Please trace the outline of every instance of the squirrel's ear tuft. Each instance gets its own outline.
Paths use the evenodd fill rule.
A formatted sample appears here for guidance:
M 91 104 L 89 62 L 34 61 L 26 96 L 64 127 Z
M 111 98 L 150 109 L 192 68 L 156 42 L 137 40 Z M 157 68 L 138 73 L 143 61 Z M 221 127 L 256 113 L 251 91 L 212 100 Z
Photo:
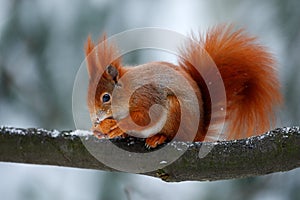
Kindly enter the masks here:
M 85 52 L 87 63 L 87 68 L 90 80 L 92 77 L 92 76 L 96 74 L 97 70 L 96 57 L 95 58 L 96 54 L 95 55 L 94 51 L 95 46 L 92 41 L 91 36 L 88 36 L 88 38 L 85 47 Z
M 118 69 L 114 66 L 112 65 L 110 65 L 106 67 L 105 74 L 104 74 L 106 78 L 112 80 L 116 83 L 117 83 L 119 77 L 119 73 Z
M 93 79 L 94 77 L 98 77 L 99 73 L 103 73 L 102 72 L 106 73 L 106 75 L 110 76 L 111 79 L 115 81 L 117 80 L 119 74 L 118 70 L 120 70 L 121 64 L 121 58 L 119 55 L 117 47 L 112 42 L 108 42 L 106 35 L 107 34 L 103 34 L 103 35 L 100 39 L 98 44 L 95 46 L 92 41 L 90 36 L 88 37 L 87 42 L 85 46 L 85 52 L 87 60 L 87 67 L 90 79 Z

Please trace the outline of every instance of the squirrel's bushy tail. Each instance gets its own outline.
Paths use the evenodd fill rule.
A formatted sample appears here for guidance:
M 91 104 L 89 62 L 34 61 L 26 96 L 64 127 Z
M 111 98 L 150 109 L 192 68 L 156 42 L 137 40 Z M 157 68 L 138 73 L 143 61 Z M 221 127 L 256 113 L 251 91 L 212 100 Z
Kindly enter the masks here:
M 201 36 L 193 36 L 193 42 L 189 43 L 182 52 L 180 62 L 180 66 L 184 68 L 198 84 L 203 96 L 204 112 L 206 113 L 204 121 L 207 128 L 210 122 L 211 103 L 207 87 L 202 77 L 191 63 L 197 63 L 197 67 L 204 68 L 209 68 L 205 62 L 207 54 L 213 60 L 219 71 L 223 80 L 226 91 L 227 108 L 226 121 L 226 131 L 227 139 L 235 139 L 260 134 L 269 130 L 275 121 L 274 109 L 281 103 L 282 99 L 280 92 L 280 88 L 274 61 L 272 55 L 266 51 L 264 47 L 258 44 L 256 38 L 248 36 L 242 29 L 234 31 L 232 26 L 228 25 L 221 25 L 213 28 L 209 30 L 205 37 Z

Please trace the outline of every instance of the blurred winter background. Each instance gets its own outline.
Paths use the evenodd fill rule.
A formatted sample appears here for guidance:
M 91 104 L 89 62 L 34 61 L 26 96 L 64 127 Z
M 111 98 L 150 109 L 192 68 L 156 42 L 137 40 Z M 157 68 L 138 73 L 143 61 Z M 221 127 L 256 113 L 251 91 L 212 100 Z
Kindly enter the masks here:
M 300 125 L 300 95 L 300 55 L 300 0 L 274 0 L 270 1 L 250 0 L 239 1 L 235 0 L 210 0 L 178 1 L 170 0 L 158 1 L 118 0 L 114 1 L 104 0 L 75 0 L 71 1 L 61 0 L 44 1 L 38 0 L 0 0 L 0 125 L 6 125 L 20 127 L 41 127 L 49 129 L 74 129 L 71 102 L 73 82 L 77 71 L 84 58 L 83 47 L 89 33 L 95 39 L 105 31 L 110 35 L 129 29 L 148 26 L 160 27 L 170 29 L 186 35 L 192 31 L 204 31 L 208 27 L 218 23 L 229 22 L 245 28 L 252 34 L 259 36 L 261 43 L 269 47 L 278 60 L 282 90 L 285 96 L 285 105 L 280 114 L 279 126 Z M 157 179 L 142 176 L 123 173 L 110 173 L 98 171 L 66 168 L 5 163 L 0 163 L 0 199 L 7 200 L 49 200 L 56 199 L 71 200 L 88 199 L 92 200 L 119 199 L 184 199 L 188 200 L 201 199 L 213 200 L 218 199 L 270 199 L 274 200 L 295 199 L 300 199 L 300 169 L 284 173 L 279 173 L 250 179 L 208 182 L 165 183 Z M 140 63 L 142 58 L 138 56 L 133 56 L 129 64 Z

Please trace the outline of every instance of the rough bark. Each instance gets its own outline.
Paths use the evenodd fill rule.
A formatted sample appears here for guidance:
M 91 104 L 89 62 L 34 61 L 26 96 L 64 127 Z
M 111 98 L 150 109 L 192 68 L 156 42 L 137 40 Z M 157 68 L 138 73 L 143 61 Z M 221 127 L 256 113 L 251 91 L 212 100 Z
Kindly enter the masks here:
M 291 170 L 300 166 L 300 132 L 299 127 L 286 128 L 286 127 L 267 132 L 263 135 L 240 140 L 213 142 L 178 142 L 174 141 L 167 144 L 176 151 L 181 151 L 182 145 L 188 148 L 180 157 L 170 164 L 150 172 L 142 173 L 147 175 L 160 178 L 170 182 L 198 180 L 196 181 L 210 180 L 208 181 L 247 177 L 263 175 L 271 173 Z M 87 141 L 97 144 L 107 144 L 111 142 L 107 139 L 103 139 L 99 140 L 88 134 L 83 134 L 79 131 L 50 131 L 42 129 L 31 128 L 27 129 L 7 127 L 0 127 L 0 162 L 8 162 L 38 164 L 103 170 L 108 171 L 118 171 L 109 167 L 100 162 L 92 155 L 88 151 L 82 141 Z M 124 139 L 116 139 L 110 140 L 117 146 L 130 152 L 141 152 L 145 153 L 151 151 L 144 147 L 144 140 L 135 138 L 126 138 Z M 210 152 L 202 158 L 199 157 L 199 148 L 210 149 Z M 119 158 L 124 160 L 124 156 Z M 105 155 L 109 159 L 109 155 Z

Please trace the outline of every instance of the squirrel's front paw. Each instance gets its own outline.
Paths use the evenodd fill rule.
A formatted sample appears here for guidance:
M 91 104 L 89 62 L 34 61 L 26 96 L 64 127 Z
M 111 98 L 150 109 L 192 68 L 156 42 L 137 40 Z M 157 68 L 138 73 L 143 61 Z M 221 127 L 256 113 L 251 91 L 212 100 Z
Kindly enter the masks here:
M 95 126 L 93 130 L 94 134 L 97 138 L 114 138 L 119 136 L 124 137 L 126 136 L 125 132 L 117 126 L 117 121 L 113 119 L 106 119 L 96 125 Z
M 145 144 L 147 148 L 154 148 L 161 144 L 163 144 L 167 139 L 168 138 L 164 135 L 160 134 L 157 134 L 153 136 L 146 139 L 146 144 Z

